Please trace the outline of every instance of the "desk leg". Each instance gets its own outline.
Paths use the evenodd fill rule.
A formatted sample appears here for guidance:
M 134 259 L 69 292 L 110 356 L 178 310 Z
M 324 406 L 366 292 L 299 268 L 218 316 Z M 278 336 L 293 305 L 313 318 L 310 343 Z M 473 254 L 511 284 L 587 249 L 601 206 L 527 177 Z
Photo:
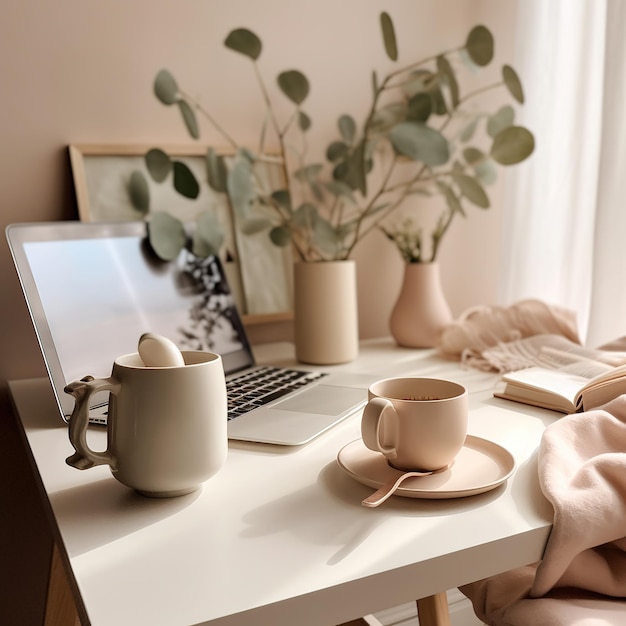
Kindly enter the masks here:
M 446 592 L 441 592 L 434 595 L 423 598 L 417 600 L 417 609 L 420 626 L 450 626 L 450 621 L 447 598 Z
M 56 542 L 54 542 L 51 562 L 47 600 L 46 605 L 45 626 L 65 626 L 70 625 L 79 626 L 80 622 L 72 593 L 58 548 Z

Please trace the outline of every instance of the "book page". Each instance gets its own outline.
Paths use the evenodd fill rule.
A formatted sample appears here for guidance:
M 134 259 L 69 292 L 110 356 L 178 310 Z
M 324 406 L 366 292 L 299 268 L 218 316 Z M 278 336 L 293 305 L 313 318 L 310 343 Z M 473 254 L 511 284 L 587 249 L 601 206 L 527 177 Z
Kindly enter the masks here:
M 626 393 L 626 376 L 624 372 L 619 376 L 615 376 L 598 381 L 589 384 L 582 389 L 577 400 L 577 406 L 586 411 L 598 407 L 623 394 Z
M 588 378 L 561 370 L 552 370 L 539 367 L 533 367 L 506 374 L 501 379 L 507 383 L 513 383 L 518 386 L 539 390 L 560 396 L 566 399 L 573 404 L 578 393 L 589 381 Z

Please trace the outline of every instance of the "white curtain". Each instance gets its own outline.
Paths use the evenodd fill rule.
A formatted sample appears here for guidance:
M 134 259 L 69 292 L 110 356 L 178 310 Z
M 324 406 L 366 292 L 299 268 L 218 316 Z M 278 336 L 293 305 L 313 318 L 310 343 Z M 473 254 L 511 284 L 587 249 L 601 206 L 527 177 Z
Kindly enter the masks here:
M 588 338 L 589 345 L 598 345 L 614 338 L 626 335 L 626 3 L 622 0 L 608 0 L 604 79 L 604 100 L 602 114 L 603 123 L 598 185 L 594 255 L 593 281 Z
M 519 0 L 516 66 L 524 85 L 527 100 L 518 120 L 533 131 L 536 139 L 536 150 L 530 159 L 509 175 L 503 218 L 503 248 L 499 296 L 501 303 L 508 304 L 529 296 L 576 310 L 582 339 L 593 346 L 626 333 L 626 210 L 620 203 L 626 195 L 626 116 L 624 96 L 626 92 L 626 3 L 621 0 Z

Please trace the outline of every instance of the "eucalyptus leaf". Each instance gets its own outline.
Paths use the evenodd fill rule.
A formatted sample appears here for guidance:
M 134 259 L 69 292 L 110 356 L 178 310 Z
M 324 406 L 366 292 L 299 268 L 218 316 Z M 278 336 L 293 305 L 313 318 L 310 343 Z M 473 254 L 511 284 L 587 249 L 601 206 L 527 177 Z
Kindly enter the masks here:
M 429 94 L 431 98 L 432 104 L 433 113 L 440 115 L 444 115 L 448 113 L 448 108 L 445 101 L 441 88 L 437 85 L 429 89 Z
M 155 95 L 159 101 L 168 106 L 176 103 L 179 98 L 179 91 L 176 81 L 170 72 L 166 69 L 162 69 L 156 75 L 153 87 Z
M 195 199 L 198 197 L 200 189 L 199 184 L 195 176 L 188 166 L 181 161 L 173 161 L 173 184 L 176 191 L 183 196 L 190 199 Z
M 262 50 L 262 43 L 258 36 L 250 30 L 243 28 L 239 28 L 231 31 L 225 40 L 224 45 L 228 48 L 244 55 L 254 60 L 258 59 Z
M 402 102 L 394 102 L 378 109 L 372 117 L 369 126 L 370 133 L 386 133 L 395 125 L 407 119 L 407 114 L 408 108 L 406 103 Z
M 502 130 L 514 124 L 515 112 L 513 108 L 509 104 L 501 107 L 498 111 L 487 117 L 487 133 L 493 138 Z
M 291 236 L 289 230 L 284 226 L 277 226 L 272 228 L 269 234 L 271 240 L 273 244 L 280 247 L 284 247 L 288 245 L 291 240 Z
M 404 90 L 409 98 L 419 93 L 427 93 L 433 86 L 436 82 L 436 78 L 432 71 L 422 69 L 418 69 L 411 72 L 404 85 Z
M 521 104 L 524 104 L 524 96 L 522 84 L 515 70 L 510 65 L 504 65 L 502 69 L 502 74 L 503 80 L 509 92 L 515 100 Z
M 253 151 L 249 149 L 244 147 L 239 149 L 237 153 L 240 157 L 246 159 L 250 164 L 254 164 L 258 159 L 257 155 Z
M 439 55 L 436 60 L 438 72 L 440 76 L 441 82 L 443 84 L 449 89 L 451 102 L 451 111 L 458 107 L 460 100 L 458 83 L 452 66 L 444 55 Z
M 489 198 L 479 182 L 469 176 L 457 173 L 453 173 L 452 177 L 455 183 L 459 188 L 462 194 L 472 203 L 481 208 L 489 208 L 490 204 Z
M 289 190 L 285 189 L 275 190 L 271 195 L 273 202 L 290 213 L 292 211 L 291 198 Z
M 326 189 L 331 193 L 336 196 L 340 196 L 349 200 L 354 203 L 355 201 L 353 197 L 353 191 L 350 186 L 340 181 L 330 181 L 325 184 Z
M 334 168 L 333 173 L 334 178 L 348 185 L 351 189 L 360 191 L 363 196 L 366 196 L 367 190 L 365 152 L 365 142 L 362 140 L 348 156 L 345 161 L 341 162 Z
M 308 183 L 310 187 L 312 193 L 316 201 L 320 203 L 324 203 L 324 197 L 323 188 L 319 181 L 315 180 L 309 180 Z
M 280 88 L 285 95 L 293 102 L 297 105 L 299 105 L 307 98 L 309 91 L 309 82 L 305 75 L 297 70 L 289 70 L 279 74 L 277 81 Z
M 398 57 L 398 53 L 396 37 L 394 27 L 391 18 L 387 12 L 382 12 L 380 16 L 380 20 L 383 39 L 385 50 L 390 60 L 396 61 Z
M 464 217 L 466 216 L 461 203 L 451 187 L 448 185 L 440 182 L 438 185 L 444 195 L 446 203 L 452 214 L 458 213 Z
M 152 248 L 159 258 L 165 261 L 171 261 L 177 258 L 179 254 L 186 244 L 186 235 L 184 226 L 182 222 L 176 218 L 164 212 L 157 212 L 152 215 L 148 224 L 148 238 Z
M 157 148 L 153 148 L 146 153 L 144 157 L 145 164 L 149 174 L 154 181 L 159 183 L 164 181 L 172 170 L 172 162 L 170 157 L 162 150 Z
M 421 122 L 426 123 L 431 114 L 433 107 L 431 97 L 426 93 L 421 92 L 416 94 L 409 99 L 408 104 L 408 108 L 406 114 L 406 119 L 412 121 Z
M 473 165 L 480 161 L 484 160 L 488 158 L 486 154 L 478 148 L 472 147 L 468 147 L 463 150 L 463 157 L 468 164 Z
M 497 173 L 495 164 L 491 158 L 480 149 L 473 147 L 468 147 L 463 150 L 463 156 L 467 164 L 472 168 L 477 179 L 480 183 L 488 185 L 493 184 L 497 178 Z
M 478 25 L 471 30 L 466 41 L 465 47 L 472 61 L 479 66 L 485 66 L 489 64 L 493 58 L 494 52 L 494 40 L 492 35 L 488 28 L 482 25 Z
M 335 258 L 341 248 L 342 238 L 329 221 L 318 216 L 318 218 L 315 222 L 313 230 L 313 239 L 317 247 L 322 251 L 331 257 Z
M 178 105 L 186 127 L 189 134 L 192 138 L 197 139 L 199 138 L 199 129 L 195 113 L 188 103 L 183 100 L 179 100 Z
M 377 74 L 375 70 L 373 70 L 371 79 L 372 81 L 372 95 L 375 100 L 378 94 L 379 87 Z
M 293 220 L 296 225 L 302 228 L 312 229 L 318 217 L 318 211 L 316 206 L 310 203 L 303 203 L 293 212 Z
M 490 158 L 484 160 L 479 162 L 472 166 L 476 177 L 478 181 L 485 185 L 492 185 L 497 179 L 497 172 L 495 164 Z
M 253 235 L 258 233 L 271 227 L 272 223 L 269 219 L 265 218 L 249 218 L 251 219 L 243 220 L 238 227 L 241 232 L 246 235 Z
M 452 166 L 452 173 L 458 173 L 462 174 L 464 173 L 466 168 L 465 167 L 458 159 L 455 159 Z
M 143 214 L 148 213 L 150 206 L 150 192 L 147 180 L 142 171 L 134 170 L 131 174 L 128 185 L 128 190 L 132 206 L 138 211 Z
M 227 184 L 228 194 L 234 209 L 240 216 L 244 218 L 248 217 L 253 203 L 256 197 L 256 192 L 253 178 L 252 163 L 240 151 L 235 158 L 233 164 L 228 173 L 227 180 Z
M 217 217 L 213 211 L 205 211 L 199 215 L 196 221 L 196 229 L 193 236 L 192 247 L 193 254 L 202 257 L 206 257 L 218 254 L 224 242 L 225 237 L 224 230 Z
M 225 160 L 223 155 L 218 155 L 212 147 L 207 150 L 206 158 L 207 180 L 210 187 L 215 191 L 219 193 L 225 193 L 227 190 L 227 169 Z
M 409 99 L 420 93 L 426 94 L 430 97 L 432 113 L 439 115 L 443 115 L 447 113 L 447 109 L 442 92 L 438 75 L 426 70 L 420 69 L 412 72 L 410 78 L 404 85 L 404 89 Z
M 311 164 L 298 169 L 293 172 L 294 177 L 301 181 L 306 182 L 310 182 L 314 180 L 320 173 L 323 169 L 323 166 L 320 164 Z
M 338 122 L 338 127 L 341 135 L 347 144 L 351 144 L 353 142 L 356 132 L 356 124 L 353 118 L 349 115 L 344 114 L 339 117 Z
M 535 144 L 533 134 L 524 127 L 516 126 L 511 126 L 498 133 L 495 137 L 490 152 L 490 156 L 497 162 L 502 165 L 510 165 L 518 163 L 524 160 L 533 152 Z
M 460 135 L 460 139 L 462 142 L 466 142 L 470 140 L 473 136 L 478 126 L 479 116 L 475 116 L 469 123 L 468 122 L 462 130 Z
M 346 143 L 339 141 L 333 141 L 328 147 L 326 151 L 326 156 L 329 161 L 334 162 L 344 158 L 348 155 L 349 151 L 349 147 Z
M 312 122 L 310 118 L 305 112 L 299 111 L 298 114 L 298 124 L 301 131 L 306 132 L 311 128 Z
M 324 201 L 324 196 L 321 185 L 317 179 L 324 167 L 320 164 L 311 164 L 294 171 L 293 175 L 297 179 L 308 184 L 315 199 L 321 203 Z
M 398 124 L 390 131 L 389 136 L 391 143 L 396 151 L 416 161 L 420 161 L 430 166 L 442 165 L 448 161 L 449 157 L 448 141 L 439 131 L 420 123 L 408 121 Z

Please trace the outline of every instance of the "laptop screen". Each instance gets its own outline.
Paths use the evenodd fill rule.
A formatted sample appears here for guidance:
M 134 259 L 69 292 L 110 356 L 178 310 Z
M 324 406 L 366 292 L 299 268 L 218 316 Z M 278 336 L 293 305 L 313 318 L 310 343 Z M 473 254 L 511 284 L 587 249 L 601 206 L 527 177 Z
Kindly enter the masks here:
M 226 374 L 253 365 L 252 353 L 219 259 L 212 257 L 201 259 L 183 250 L 176 261 L 168 263 L 160 261 L 147 244 L 145 223 L 91 224 L 76 222 L 60 222 L 49 224 L 12 225 L 7 232 L 16 265 L 48 369 L 55 387 L 59 388 L 88 374 L 99 377 L 110 375 L 112 363 L 117 356 L 136 351 L 138 339 L 143 332 L 154 332 L 170 338 L 183 350 L 208 350 L 221 354 Z M 63 394 L 58 399 L 71 410 L 73 399 Z

